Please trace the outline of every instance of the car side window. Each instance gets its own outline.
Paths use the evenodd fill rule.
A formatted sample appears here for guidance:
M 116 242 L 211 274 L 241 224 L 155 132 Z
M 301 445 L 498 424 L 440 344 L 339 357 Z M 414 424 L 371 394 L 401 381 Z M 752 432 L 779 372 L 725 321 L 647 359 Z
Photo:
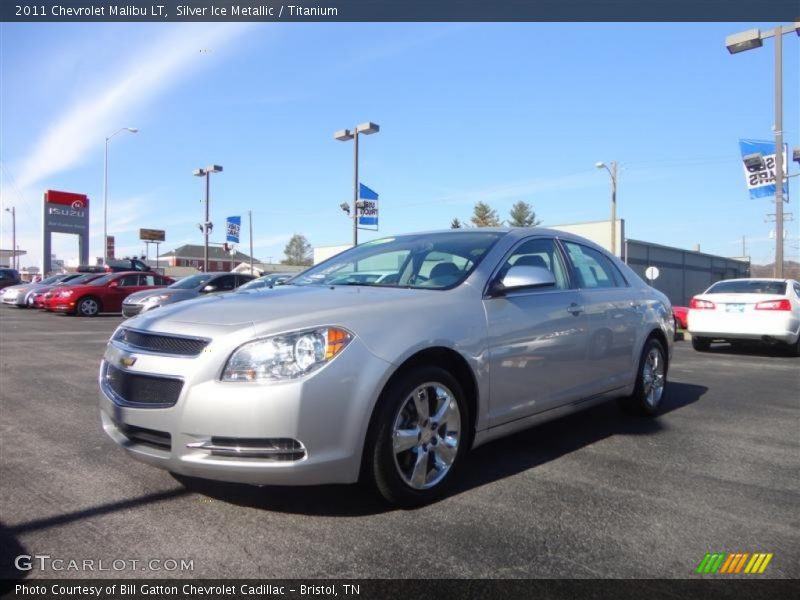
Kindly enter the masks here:
M 134 287 L 140 285 L 139 281 L 140 275 L 129 275 L 119 279 L 119 287 Z
M 605 255 L 595 249 L 572 242 L 564 242 L 569 257 L 577 277 L 579 287 L 587 289 L 624 287 L 626 283 L 617 269 Z
M 140 281 L 139 285 L 148 286 L 152 286 L 156 285 L 156 277 L 158 276 L 152 275 L 140 275 Z
M 227 275 L 219 278 L 215 280 L 212 284 L 216 286 L 216 291 L 227 291 L 235 289 L 236 285 L 236 279 L 234 275 Z
M 506 261 L 497 276 L 501 280 L 512 266 L 534 266 L 546 268 L 553 274 L 556 282 L 555 289 L 567 289 L 569 285 L 565 267 L 555 245 L 555 240 L 548 238 L 534 238 L 523 243 L 514 250 Z

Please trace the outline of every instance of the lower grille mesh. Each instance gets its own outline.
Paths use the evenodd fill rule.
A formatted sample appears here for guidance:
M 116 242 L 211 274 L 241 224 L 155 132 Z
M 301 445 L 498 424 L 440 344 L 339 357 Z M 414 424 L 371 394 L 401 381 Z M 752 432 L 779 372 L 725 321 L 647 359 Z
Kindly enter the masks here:
M 175 405 L 182 390 L 183 382 L 178 379 L 133 373 L 121 370 L 107 363 L 105 367 L 104 380 L 105 384 L 113 391 L 115 395 L 125 403 L 156 407 L 167 407 Z

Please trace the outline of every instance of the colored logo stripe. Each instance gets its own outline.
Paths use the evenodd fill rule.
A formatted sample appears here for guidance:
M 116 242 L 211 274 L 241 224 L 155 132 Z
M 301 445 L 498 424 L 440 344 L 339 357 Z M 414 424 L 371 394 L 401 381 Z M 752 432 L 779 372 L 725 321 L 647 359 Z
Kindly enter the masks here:
M 738 574 L 742 572 L 745 574 L 763 574 L 767 566 L 773 557 L 773 553 L 755 553 L 751 555 L 750 553 L 707 553 L 697 568 L 696 573 L 701 574 Z

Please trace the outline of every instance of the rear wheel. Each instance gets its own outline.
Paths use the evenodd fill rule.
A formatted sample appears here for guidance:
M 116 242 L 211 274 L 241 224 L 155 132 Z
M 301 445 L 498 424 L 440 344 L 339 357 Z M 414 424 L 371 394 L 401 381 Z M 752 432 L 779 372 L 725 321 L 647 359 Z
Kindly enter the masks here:
M 663 397 L 667 382 L 667 370 L 666 353 L 662 344 L 656 338 L 649 338 L 645 344 L 640 359 L 634 391 L 630 397 L 622 399 L 621 404 L 626 411 L 636 414 L 647 416 L 652 416 L 657 413 Z
M 365 471 L 381 495 L 391 502 L 405 506 L 416 506 L 430 502 L 440 497 L 452 481 L 467 446 L 468 407 L 460 384 L 449 372 L 437 367 L 419 367 L 411 370 L 388 387 L 381 398 L 365 451 Z
M 100 311 L 100 301 L 93 297 L 85 297 L 79 301 L 76 307 L 76 312 L 79 316 L 92 317 L 97 315 Z
M 697 351 L 704 352 L 710 350 L 710 339 L 700 337 L 692 336 L 692 347 Z

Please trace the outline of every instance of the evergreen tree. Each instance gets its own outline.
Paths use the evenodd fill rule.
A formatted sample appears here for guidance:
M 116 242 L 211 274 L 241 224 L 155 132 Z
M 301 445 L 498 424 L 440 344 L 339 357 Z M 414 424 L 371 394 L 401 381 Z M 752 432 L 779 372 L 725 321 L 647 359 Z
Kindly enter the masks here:
M 535 212 L 533 208 L 529 203 L 522 201 L 517 201 L 512 207 L 509 214 L 510 214 L 509 226 L 516 227 L 535 227 L 541 224 L 541 220 L 537 220 Z
M 476 227 L 495 227 L 501 224 L 496 211 L 490 207 L 491 206 L 481 201 L 475 205 L 471 222 Z
M 451 222 L 450 227 L 452 229 L 458 229 L 463 227 L 462 223 L 458 218 L 454 218 Z
M 304 235 L 298 234 L 294 234 L 285 247 L 284 251 L 285 257 L 281 262 L 282 264 L 298 266 L 310 266 L 312 263 L 312 247 Z

